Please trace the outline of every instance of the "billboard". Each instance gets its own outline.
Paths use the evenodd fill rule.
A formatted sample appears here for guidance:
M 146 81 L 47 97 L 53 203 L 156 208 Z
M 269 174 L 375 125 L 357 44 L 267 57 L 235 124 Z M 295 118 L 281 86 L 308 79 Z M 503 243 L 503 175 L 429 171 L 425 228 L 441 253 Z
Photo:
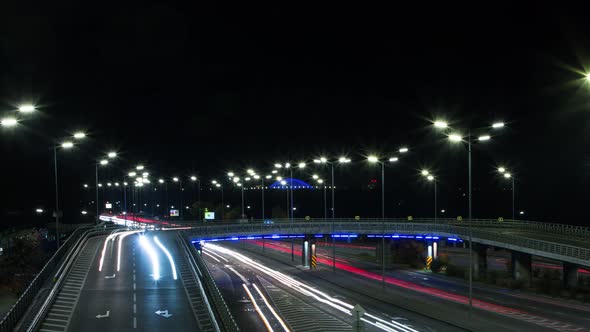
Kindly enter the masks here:
M 112 209 L 112 204 L 110 203 L 106 203 L 105 205 L 106 209 Z
M 205 212 L 205 219 L 208 220 L 214 220 L 215 218 L 215 212 Z
M 177 209 L 171 209 L 170 212 L 170 216 L 173 217 L 178 217 L 179 215 L 179 210 Z

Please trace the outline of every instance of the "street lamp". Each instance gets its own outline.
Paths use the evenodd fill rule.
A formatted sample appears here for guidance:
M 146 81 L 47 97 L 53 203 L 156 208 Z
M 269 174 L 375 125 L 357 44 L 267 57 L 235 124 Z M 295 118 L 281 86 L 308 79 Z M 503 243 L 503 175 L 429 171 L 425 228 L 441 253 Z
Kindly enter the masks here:
M 3 127 L 13 127 L 17 125 L 18 124 L 18 120 L 16 118 L 12 117 L 5 117 L 0 120 L 0 125 Z
M 332 229 L 331 231 L 333 236 L 334 231 L 335 217 L 335 197 L 334 188 L 335 190 L 334 181 L 334 165 L 335 161 L 330 161 L 325 157 L 321 157 L 312 161 L 316 164 L 326 164 L 330 165 L 331 169 L 331 183 L 332 217 Z M 336 270 L 336 260 L 335 239 L 332 235 L 333 262 L 333 272 L 337 271 Z M 351 162 L 351 160 L 345 156 L 342 156 L 337 159 L 338 164 L 347 164 Z
M 221 192 L 221 219 L 224 220 L 224 210 L 225 212 L 224 205 L 224 198 L 223 185 L 219 182 L 215 180 L 212 180 L 211 183 L 216 186 L 214 187 L 220 188 Z
M 180 202 L 180 220 L 183 220 L 183 208 L 182 210 L 183 202 L 183 197 L 182 193 L 183 189 L 182 186 L 182 182 L 178 177 L 174 177 L 172 178 L 173 182 L 178 182 L 179 184 Z
M 35 111 L 36 109 L 34 105 L 30 104 L 23 104 L 18 107 L 18 111 L 22 113 L 31 113 Z
M 111 152 L 110 152 L 107 154 L 108 158 L 112 158 L 111 159 L 116 157 L 117 155 L 117 153 L 113 151 Z
M 467 144 L 468 152 L 468 202 L 469 240 L 469 314 L 471 314 L 473 304 L 472 297 L 473 267 L 472 233 L 472 159 L 472 145 L 475 141 L 484 142 L 490 140 L 490 136 L 485 134 L 475 139 L 472 135 L 472 131 L 470 128 L 468 134 L 465 140 Z M 463 136 L 457 132 L 452 132 L 448 135 L 448 139 L 453 143 L 465 142 Z M 500 129 L 504 127 L 504 122 L 496 122 L 484 129 Z M 435 121 L 435 127 L 439 129 L 447 129 L 449 125 L 442 127 L 436 125 Z
M 381 259 L 382 263 L 382 287 L 385 287 L 385 235 L 384 237 L 385 229 L 385 173 L 384 171 L 385 163 L 381 161 L 379 157 L 374 155 L 367 156 L 367 161 L 372 164 L 379 163 L 381 167 L 381 196 L 382 200 L 381 204 L 382 224 L 382 255 Z M 397 162 L 399 158 L 393 157 L 388 160 L 391 162 Z M 398 150 L 403 153 L 408 151 L 407 147 L 402 149 Z M 404 150 L 404 152 L 401 151 Z
M 515 176 L 507 171 L 505 167 L 498 167 L 498 172 L 503 175 L 504 178 L 508 180 L 512 179 L 512 220 L 515 220 Z
M 195 188 L 194 183 L 197 182 L 197 193 L 198 209 L 199 219 L 202 218 L 201 208 L 200 197 L 200 193 L 201 189 L 200 188 L 201 182 L 197 177 L 193 175 L 194 176 L 190 176 L 190 179 L 193 184 L 192 186 L 193 192 L 194 195 Z
M 86 137 L 86 134 L 84 132 L 78 131 L 80 132 L 75 132 L 73 135 L 74 138 L 77 139 L 82 139 Z
M 61 211 L 59 211 L 59 201 L 58 178 L 58 174 L 57 153 L 57 149 L 61 148 L 65 150 L 70 149 L 74 147 L 74 143 L 71 141 L 63 141 L 59 146 L 56 144 L 53 145 L 54 169 L 55 191 L 55 207 L 56 229 L 56 246 L 58 250 L 60 246 L 59 221 Z M 79 132 L 74 135 L 74 139 L 86 137 L 84 133 Z M 82 136 L 78 135 L 80 137 L 76 137 L 76 134 L 82 134 Z
M 437 182 L 435 177 L 429 171 L 425 169 L 421 171 L 421 175 L 428 181 L 433 183 L 434 187 L 434 219 L 435 225 L 437 222 Z

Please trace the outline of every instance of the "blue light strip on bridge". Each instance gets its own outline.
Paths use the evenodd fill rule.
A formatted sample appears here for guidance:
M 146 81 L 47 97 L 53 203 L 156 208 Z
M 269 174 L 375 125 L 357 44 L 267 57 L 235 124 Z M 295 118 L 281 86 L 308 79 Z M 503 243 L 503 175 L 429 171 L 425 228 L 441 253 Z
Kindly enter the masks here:
M 261 235 L 239 236 L 232 236 L 215 238 L 192 240 L 191 243 L 197 243 L 202 241 L 207 242 L 230 241 L 248 240 L 265 239 L 275 239 L 298 238 L 304 238 L 307 236 L 303 234 L 287 235 L 271 234 L 273 235 Z M 396 239 L 407 239 L 430 240 L 438 240 L 442 237 L 430 235 L 414 235 L 392 234 L 380 235 L 382 234 L 367 234 L 366 238 L 383 238 L 381 237 Z M 330 236 L 335 239 L 343 239 L 358 238 L 360 234 L 334 234 Z M 463 240 L 458 238 L 447 238 L 448 241 L 457 242 L 463 242 Z M 314 234 L 313 237 L 320 238 L 329 235 L 319 234 Z

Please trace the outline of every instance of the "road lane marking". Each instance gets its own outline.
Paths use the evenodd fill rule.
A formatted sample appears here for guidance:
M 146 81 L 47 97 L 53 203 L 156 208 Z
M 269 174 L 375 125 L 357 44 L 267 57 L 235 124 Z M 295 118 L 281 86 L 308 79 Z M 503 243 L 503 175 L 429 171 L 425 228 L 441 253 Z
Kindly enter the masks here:
M 136 329 L 137 327 L 137 321 L 136 317 L 133 317 L 133 328 Z
M 226 267 L 237 275 L 245 284 L 249 285 L 250 283 L 247 278 L 246 278 L 232 267 L 228 265 L 224 266 Z

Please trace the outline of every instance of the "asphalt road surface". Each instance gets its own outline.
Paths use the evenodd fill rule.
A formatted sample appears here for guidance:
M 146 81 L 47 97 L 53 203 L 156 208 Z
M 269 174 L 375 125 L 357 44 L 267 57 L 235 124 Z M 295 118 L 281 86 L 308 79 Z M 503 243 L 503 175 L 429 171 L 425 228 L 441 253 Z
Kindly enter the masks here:
M 115 241 L 110 241 L 106 247 L 101 272 L 99 269 L 103 246 L 106 237 L 100 238 L 101 242 L 90 268 L 69 324 L 68 331 L 200 331 L 190 306 L 180 278 L 174 280 L 171 266 L 165 253 L 153 242 L 153 234 L 157 235 L 161 242 L 170 252 L 173 258 L 179 254 L 176 244 L 171 234 L 150 232 L 145 235 L 150 242 L 154 253 L 157 258 L 161 276 L 158 280 L 154 280 L 154 268 L 150 254 L 139 244 L 140 233 L 128 235 L 122 242 L 120 267 L 117 271 L 118 249 L 121 236 L 117 237 Z

